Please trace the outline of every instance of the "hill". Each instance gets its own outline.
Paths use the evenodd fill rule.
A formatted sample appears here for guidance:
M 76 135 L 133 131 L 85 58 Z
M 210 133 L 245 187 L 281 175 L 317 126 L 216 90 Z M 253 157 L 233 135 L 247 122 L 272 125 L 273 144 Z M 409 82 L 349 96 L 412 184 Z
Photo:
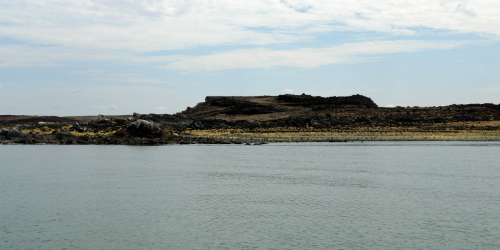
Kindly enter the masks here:
M 205 102 L 201 102 L 193 108 L 189 108 L 179 114 L 187 117 L 199 119 L 219 119 L 229 121 L 243 120 L 252 121 L 266 121 L 288 117 L 294 115 L 299 115 L 310 112 L 312 110 L 318 110 L 330 108 L 339 108 L 349 106 L 357 106 L 361 108 L 374 108 L 378 106 L 369 98 L 361 95 L 355 95 L 347 97 L 327 97 L 327 98 L 302 94 L 302 95 L 257 96 L 251 96 L 247 97 L 239 96 L 206 96 Z

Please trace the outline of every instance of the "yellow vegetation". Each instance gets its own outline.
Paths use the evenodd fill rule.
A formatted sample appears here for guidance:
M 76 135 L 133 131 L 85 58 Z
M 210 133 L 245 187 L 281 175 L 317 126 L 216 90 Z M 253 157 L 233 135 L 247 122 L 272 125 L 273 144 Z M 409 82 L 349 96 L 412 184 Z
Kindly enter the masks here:
M 192 136 L 209 137 L 218 137 L 222 138 L 246 140 L 283 141 L 382 141 L 429 141 L 434 140 L 447 141 L 451 140 L 456 141 L 481 141 L 500 140 L 500 130 L 497 129 L 487 130 L 481 128 L 477 129 L 457 129 L 446 126 L 434 126 L 425 128 L 411 127 L 348 127 L 329 129 L 301 128 L 289 127 L 260 128 L 252 130 L 244 129 L 226 129 L 194 130 L 190 131 Z

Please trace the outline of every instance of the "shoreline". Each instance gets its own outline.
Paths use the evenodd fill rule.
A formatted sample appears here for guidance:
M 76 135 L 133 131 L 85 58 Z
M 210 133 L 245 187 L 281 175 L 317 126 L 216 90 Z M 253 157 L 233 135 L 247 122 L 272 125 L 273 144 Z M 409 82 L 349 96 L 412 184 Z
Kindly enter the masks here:
M 72 116 L 68 117 L 46 116 L 26 116 L 0 115 L 0 143 L 35 144 L 39 143 L 58 144 L 96 144 L 141 145 L 190 144 L 233 144 L 285 142 L 335 142 L 358 141 L 500 141 L 500 104 L 466 104 L 435 107 L 401 107 L 389 108 L 379 107 L 368 97 L 357 95 L 346 97 L 319 97 L 304 95 L 257 96 L 250 97 L 234 96 L 209 96 L 192 108 L 188 107 L 185 111 L 174 114 L 141 114 L 105 116 Z
M 326 142 L 336 143 L 355 142 L 416 142 L 445 141 L 480 142 L 500 142 L 500 135 L 495 134 L 485 135 L 484 134 L 450 135 L 427 133 L 423 135 L 375 135 L 371 134 L 359 135 L 324 135 L 316 136 L 284 134 L 277 136 L 268 136 L 262 135 L 246 136 L 238 135 L 216 136 L 202 136 L 184 135 L 159 138 L 119 138 L 112 136 L 89 136 L 85 137 L 71 136 L 66 133 L 64 138 L 57 135 L 38 136 L 24 135 L 14 138 L 0 140 L 0 144 L 5 145 L 23 144 L 28 145 L 175 145 L 206 144 L 210 145 L 231 144 L 256 145 L 282 143 L 303 143 Z

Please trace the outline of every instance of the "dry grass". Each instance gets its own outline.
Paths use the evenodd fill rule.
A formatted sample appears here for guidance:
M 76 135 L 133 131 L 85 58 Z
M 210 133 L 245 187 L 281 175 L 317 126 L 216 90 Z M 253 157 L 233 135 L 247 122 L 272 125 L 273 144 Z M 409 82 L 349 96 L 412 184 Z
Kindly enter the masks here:
M 452 127 L 444 126 L 414 127 L 348 127 L 321 129 L 309 128 L 280 127 L 270 128 L 261 128 L 252 130 L 244 129 L 223 129 L 201 130 L 193 130 L 189 131 L 189 135 L 203 137 L 209 137 L 248 140 L 275 141 L 275 142 L 284 141 L 294 141 L 298 142 L 303 141 L 500 141 L 500 129 L 483 129 L 489 126 L 493 126 L 499 122 L 482 122 L 480 126 L 475 126 L 476 129 L 471 129 L 471 126 L 467 126 L 467 129 L 456 129 Z
M 60 128 L 53 129 L 47 127 L 28 129 L 21 130 L 21 132 L 28 134 L 50 135 L 50 134 L 62 132 L 67 132 L 77 136 L 90 136 L 90 137 L 99 135 L 103 136 L 104 135 L 110 135 L 116 133 L 117 131 L 110 129 L 105 130 L 96 132 L 79 132 L 74 130 L 72 131 L 73 126 L 69 125 L 71 126 L 63 126 Z

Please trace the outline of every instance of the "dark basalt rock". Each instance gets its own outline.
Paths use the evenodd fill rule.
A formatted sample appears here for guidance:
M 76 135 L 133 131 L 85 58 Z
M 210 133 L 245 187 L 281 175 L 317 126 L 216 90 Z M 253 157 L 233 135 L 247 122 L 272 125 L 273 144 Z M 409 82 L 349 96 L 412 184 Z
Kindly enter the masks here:
M 452 119 L 456 121 L 478 121 L 482 119 L 476 116 L 473 116 L 465 114 L 466 115 L 458 115 L 453 117 Z
M 370 98 L 360 95 L 356 95 L 344 97 L 325 97 L 306 95 L 294 95 L 289 94 L 285 95 L 278 95 L 277 100 L 287 103 L 287 105 L 304 106 L 310 106 L 314 109 L 319 110 L 328 108 L 328 106 L 351 105 L 361 105 L 365 107 L 378 107 Z
M 2 129 L 0 132 L 0 136 L 1 135 L 7 138 L 7 139 L 12 138 L 21 137 L 19 136 L 23 135 L 25 134 L 19 131 L 20 130 L 14 129 L 6 130 Z
M 242 99 L 242 97 L 235 97 L 213 96 L 207 96 L 205 99 L 205 103 L 212 106 L 223 107 L 227 108 L 222 113 L 229 115 L 247 115 L 266 114 L 275 112 L 280 111 L 272 106 L 259 104 Z
M 242 114 L 247 115 L 266 114 L 275 112 L 276 110 L 269 106 L 259 105 L 252 105 L 248 106 L 242 106 L 236 107 L 225 112 L 224 113 L 228 115 L 235 115 Z
M 205 98 L 205 102 L 211 105 L 216 106 L 223 107 L 238 106 L 242 106 L 248 103 L 249 102 L 239 100 L 233 97 L 228 97 L 220 96 L 222 97 L 212 96 L 208 96 Z
M 126 125 L 130 124 L 130 121 L 125 119 L 114 119 L 114 121 L 115 121 L 117 125 Z
M 56 138 L 73 138 L 77 137 L 73 134 L 68 132 L 60 132 L 55 134 Z
M 485 108 L 483 107 L 489 108 L 495 110 L 500 110 L 500 104 L 496 105 L 492 103 L 484 103 L 482 104 L 476 103 L 474 104 L 454 104 L 449 106 L 452 107 L 458 108 L 471 107 L 476 107 Z

